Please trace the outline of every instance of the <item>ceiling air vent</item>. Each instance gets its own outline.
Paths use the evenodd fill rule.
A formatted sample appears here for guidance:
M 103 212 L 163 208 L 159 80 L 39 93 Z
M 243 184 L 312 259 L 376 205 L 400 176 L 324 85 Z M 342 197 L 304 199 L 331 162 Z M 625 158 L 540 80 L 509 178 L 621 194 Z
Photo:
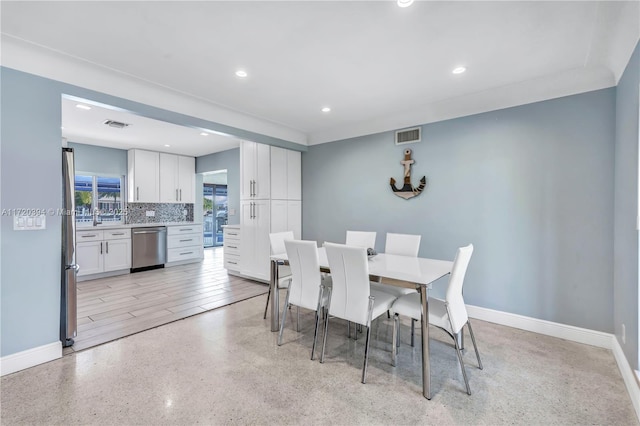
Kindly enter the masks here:
M 395 132 L 395 141 L 396 145 L 399 145 L 420 142 L 421 140 L 421 127 L 411 128 L 407 129 L 399 130 Z
M 104 123 L 105 125 L 116 128 L 122 129 L 128 127 L 130 124 L 125 123 L 116 121 L 114 120 L 105 120 Z

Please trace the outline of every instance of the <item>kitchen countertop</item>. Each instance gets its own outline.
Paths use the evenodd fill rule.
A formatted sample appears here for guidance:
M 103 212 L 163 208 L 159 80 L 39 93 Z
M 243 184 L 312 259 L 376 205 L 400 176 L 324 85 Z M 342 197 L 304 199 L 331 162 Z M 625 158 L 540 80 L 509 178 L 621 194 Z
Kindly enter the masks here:
M 237 224 L 233 224 L 229 225 L 222 225 L 222 228 L 230 228 L 239 229 L 240 227 L 240 225 L 239 224 L 235 225 Z
M 120 229 L 126 229 L 142 227 L 163 226 L 203 225 L 201 222 L 165 222 L 163 223 L 150 223 L 128 224 L 102 224 L 95 226 L 76 226 L 76 232 L 83 231 L 103 230 Z

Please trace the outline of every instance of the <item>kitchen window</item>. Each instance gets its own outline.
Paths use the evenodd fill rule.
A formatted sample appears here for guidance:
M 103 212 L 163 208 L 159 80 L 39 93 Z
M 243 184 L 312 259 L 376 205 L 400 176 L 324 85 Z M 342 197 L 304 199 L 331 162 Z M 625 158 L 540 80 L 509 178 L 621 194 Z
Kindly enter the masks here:
M 119 223 L 123 223 L 123 203 L 124 195 L 122 189 L 124 186 L 124 176 L 115 177 L 111 176 L 103 176 L 83 173 L 75 175 L 75 199 L 76 209 L 75 211 L 76 223 L 89 225 L 94 223 L 94 215 L 97 222 Z

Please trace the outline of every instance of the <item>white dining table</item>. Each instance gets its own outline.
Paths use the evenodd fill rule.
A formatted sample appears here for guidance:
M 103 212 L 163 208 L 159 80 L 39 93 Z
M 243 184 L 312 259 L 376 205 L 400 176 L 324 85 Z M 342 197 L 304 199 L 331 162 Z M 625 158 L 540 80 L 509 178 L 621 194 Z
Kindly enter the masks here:
M 449 261 L 395 255 L 380 253 L 369 260 L 369 275 L 381 277 L 385 284 L 409 288 L 415 288 L 421 296 L 422 314 L 421 326 L 422 332 L 422 354 L 423 394 L 425 398 L 431 399 L 430 384 L 429 327 L 429 315 L 428 292 L 434 282 L 451 273 L 453 262 Z M 271 307 L 271 332 L 279 331 L 279 296 L 275 286 L 278 281 L 278 265 L 287 264 L 288 260 L 286 253 L 271 255 L 271 277 L 270 281 L 272 302 Z M 321 247 L 318 251 L 319 255 L 319 265 L 323 271 L 330 271 L 325 249 Z

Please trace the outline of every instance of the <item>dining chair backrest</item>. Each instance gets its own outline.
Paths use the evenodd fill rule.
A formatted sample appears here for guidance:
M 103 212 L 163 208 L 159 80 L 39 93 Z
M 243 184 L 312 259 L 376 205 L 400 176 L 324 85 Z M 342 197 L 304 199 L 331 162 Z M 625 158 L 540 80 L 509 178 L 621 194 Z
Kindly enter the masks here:
M 376 236 L 376 232 L 349 231 L 346 231 L 346 240 L 345 244 L 349 246 L 359 247 L 366 248 L 374 248 L 375 244 Z
M 387 233 L 386 235 L 385 254 L 402 255 L 402 256 L 417 257 L 420 247 L 421 235 L 400 234 L 394 233 Z
M 269 235 L 271 251 L 271 254 L 281 254 L 286 252 L 286 250 L 284 242 L 287 240 L 293 240 L 295 239 L 293 231 L 284 231 L 286 232 L 270 233 Z
M 318 257 L 317 241 L 291 240 L 287 240 L 284 242 L 292 274 L 292 278 L 290 286 L 289 303 L 298 306 L 315 311 L 317 307 L 320 289 L 321 275 Z
M 366 249 L 362 247 L 355 247 L 341 244 L 325 243 L 326 252 L 332 279 L 332 288 L 329 315 L 339 317 L 360 324 L 367 325 L 369 304 L 370 286 L 368 264 Z
M 449 310 L 449 315 L 454 334 L 458 333 L 467 322 L 468 318 L 462 292 L 464 279 L 471 256 L 473 252 L 473 244 L 458 249 L 453 265 L 445 297 Z

